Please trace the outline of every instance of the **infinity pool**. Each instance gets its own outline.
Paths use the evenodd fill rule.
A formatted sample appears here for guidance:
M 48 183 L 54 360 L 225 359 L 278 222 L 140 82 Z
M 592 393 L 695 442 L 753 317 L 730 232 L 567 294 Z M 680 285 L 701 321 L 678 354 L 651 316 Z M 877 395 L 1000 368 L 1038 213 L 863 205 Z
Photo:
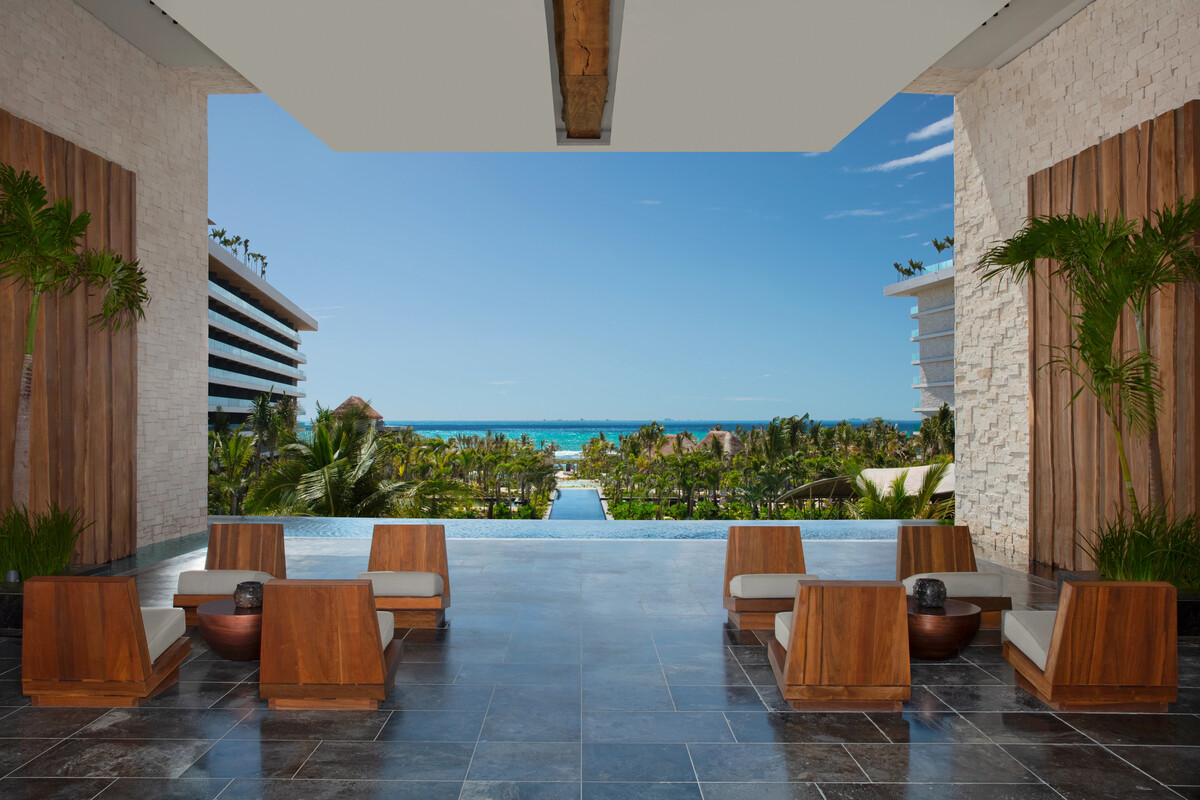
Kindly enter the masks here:
M 632 521 L 401 519 L 274 517 L 238 517 L 212 516 L 209 522 L 282 522 L 289 537 L 370 538 L 375 523 L 444 524 L 448 538 L 469 539 L 597 539 L 626 540 L 657 539 L 726 539 L 729 521 Z M 784 522 L 759 520 L 733 523 L 740 525 L 799 525 L 806 539 L 852 540 L 895 540 L 898 520 Z M 905 524 L 923 524 L 919 521 L 904 521 Z

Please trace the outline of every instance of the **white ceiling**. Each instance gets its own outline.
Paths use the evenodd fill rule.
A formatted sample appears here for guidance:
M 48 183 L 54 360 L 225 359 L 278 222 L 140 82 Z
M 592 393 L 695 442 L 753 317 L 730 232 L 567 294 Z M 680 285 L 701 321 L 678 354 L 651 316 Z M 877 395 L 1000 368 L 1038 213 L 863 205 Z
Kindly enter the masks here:
M 543 151 L 557 149 L 552 51 L 547 36 L 547 0 L 157 0 L 157 6 L 335 150 Z M 1004 6 L 1001 0 L 624 0 L 614 81 L 610 149 L 690 151 L 827 150 Z

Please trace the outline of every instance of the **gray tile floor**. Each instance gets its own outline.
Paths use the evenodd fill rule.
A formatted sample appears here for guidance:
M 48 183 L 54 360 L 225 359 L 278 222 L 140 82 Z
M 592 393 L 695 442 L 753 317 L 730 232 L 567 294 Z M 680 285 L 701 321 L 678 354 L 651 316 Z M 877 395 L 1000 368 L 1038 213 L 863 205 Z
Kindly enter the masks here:
M 0 639 L 0 798 L 336 798 L 641 798 L 739 800 L 902 798 L 1057 798 L 1200 797 L 1200 640 L 1181 643 L 1179 702 L 1162 715 L 1053 713 L 1015 687 L 995 632 L 983 632 L 962 656 L 950 662 L 912 664 L 913 696 L 902 714 L 791 713 L 780 698 L 759 637 L 727 630 L 721 605 L 723 541 L 564 541 L 450 540 L 452 599 L 448 629 L 408 632 L 396 686 L 379 712 L 269 712 L 257 697 L 256 664 L 229 662 L 210 652 L 197 635 L 178 684 L 141 709 L 31 709 L 20 692 L 20 641 Z M 894 542 L 808 542 L 804 545 L 810 571 L 829 578 L 891 578 L 894 568 Z M 366 568 L 369 540 L 288 539 L 290 577 L 346 577 Z M 202 567 L 203 549 L 134 569 L 144 605 L 169 604 L 179 570 Z M 1054 593 L 1047 583 L 987 564 L 1003 574 L 1018 607 L 1053 607 Z

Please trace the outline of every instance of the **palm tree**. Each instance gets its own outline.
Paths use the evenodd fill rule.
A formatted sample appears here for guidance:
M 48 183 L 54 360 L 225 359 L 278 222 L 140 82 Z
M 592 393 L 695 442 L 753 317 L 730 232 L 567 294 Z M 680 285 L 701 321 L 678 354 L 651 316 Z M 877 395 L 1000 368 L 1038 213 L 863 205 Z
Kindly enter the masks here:
M 877 486 L 863 477 L 861 468 L 850 464 L 852 483 L 859 497 L 856 502 L 848 504 L 848 510 L 855 519 L 944 519 L 953 511 L 954 499 L 935 501 L 934 497 L 950 462 L 943 462 L 935 465 L 926 472 L 920 487 L 915 495 L 909 495 L 906 490 L 907 470 L 903 471 L 892 482 L 885 493 Z
M 263 462 L 264 451 L 271 451 L 275 450 L 276 418 L 276 410 L 269 391 L 253 397 L 251 410 L 245 423 L 255 435 L 255 467 L 256 473 L 261 473 Z
M 379 436 L 373 427 L 358 425 L 359 420 L 348 414 L 331 424 L 314 424 L 311 442 L 290 441 L 281 448 L 280 456 L 262 476 L 250 493 L 246 505 L 252 513 L 263 513 L 279 507 L 295 508 L 314 516 L 350 516 L 359 517 L 390 516 L 400 495 L 411 488 L 411 483 L 380 479 Z
M 229 515 L 241 515 L 242 503 L 250 486 L 251 478 L 251 468 L 255 451 L 255 437 L 243 435 L 241 427 L 236 431 L 225 435 L 214 433 L 210 435 L 209 458 L 210 476 L 217 494 L 227 496 Z
M 89 292 L 96 289 L 102 300 L 100 311 L 89 320 L 95 328 L 117 330 L 142 318 L 149 299 L 146 289 L 146 277 L 136 261 L 127 261 L 109 249 L 84 249 L 82 244 L 91 219 L 87 211 L 74 215 L 72 200 L 65 198 L 47 206 L 47 192 L 40 180 L 27 171 L 18 174 L 12 166 L 0 163 L 0 281 L 11 280 L 29 295 L 21 376 L 18 391 L 13 471 L 13 506 L 29 506 L 31 409 L 35 335 L 40 304 L 44 296 L 67 296 L 82 286 Z
M 1164 506 L 1164 482 L 1158 433 L 1161 392 L 1157 366 L 1148 340 L 1147 321 L 1151 297 L 1164 286 L 1200 278 L 1200 258 L 1195 239 L 1200 226 L 1200 197 L 1153 213 L 1153 217 L 1136 222 L 1119 213 L 1110 219 L 1097 214 L 1046 216 L 1033 219 L 1015 236 L 988 251 L 978 265 L 985 279 L 1007 276 L 1018 283 L 1036 274 L 1036 259 L 1053 259 L 1056 263 L 1049 275 L 1063 278 L 1070 298 L 1055 298 L 1072 323 L 1073 341 L 1049 362 L 1079 378 L 1082 385 L 1094 394 L 1111 422 L 1131 509 L 1136 517 L 1140 514 L 1123 438 L 1123 424 L 1132 434 L 1146 437 L 1149 445 L 1150 509 Z M 1138 342 L 1136 352 L 1126 353 L 1118 338 L 1120 319 L 1126 309 L 1132 314 Z

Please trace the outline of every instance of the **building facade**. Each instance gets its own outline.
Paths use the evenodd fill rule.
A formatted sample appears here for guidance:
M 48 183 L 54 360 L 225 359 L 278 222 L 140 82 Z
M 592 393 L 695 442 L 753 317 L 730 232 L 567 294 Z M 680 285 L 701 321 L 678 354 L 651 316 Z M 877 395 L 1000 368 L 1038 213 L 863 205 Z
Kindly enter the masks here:
M 222 246 L 210 239 L 208 245 L 208 395 L 207 400 L 209 425 L 222 413 L 230 424 L 236 425 L 246 420 L 255 397 L 268 392 L 274 402 L 288 396 L 298 400 L 306 396 L 300 387 L 306 376 L 302 368 L 307 359 L 300 350 L 301 331 L 316 331 L 317 322 Z
M 929 268 L 922 274 L 884 287 L 884 295 L 891 297 L 913 297 L 918 302 L 910 309 L 910 316 L 918 324 L 909 337 L 915 347 L 911 363 L 918 369 L 912 387 L 919 392 L 915 411 L 924 417 L 936 414 L 943 404 L 955 408 L 954 386 L 955 278 L 953 260 L 948 260 Z
M 999 68 L 987 70 L 955 90 L 955 235 L 960 272 L 956 281 L 956 390 L 960 412 L 956 415 L 957 511 L 959 520 L 970 525 L 980 555 L 1025 568 L 1029 563 L 1031 518 L 1031 435 L 1030 312 L 1026 287 L 1008 282 L 982 280 L 972 268 L 988 248 L 1019 231 L 1029 212 L 1029 176 L 1137 125 L 1200 98 L 1200 3 L 1175 0 L 1095 0 L 1045 37 Z

